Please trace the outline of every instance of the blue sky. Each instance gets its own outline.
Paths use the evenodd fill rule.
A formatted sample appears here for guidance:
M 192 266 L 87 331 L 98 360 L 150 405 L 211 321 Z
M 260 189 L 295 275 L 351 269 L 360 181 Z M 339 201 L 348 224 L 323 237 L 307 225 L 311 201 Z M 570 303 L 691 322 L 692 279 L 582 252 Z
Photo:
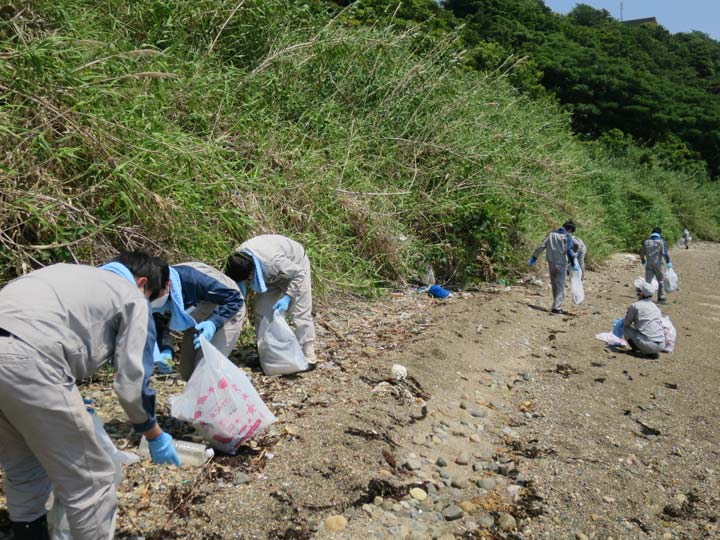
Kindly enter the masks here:
M 716 40 L 720 40 L 720 0 L 623 0 L 623 20 L 656 16 L 660 24 L 673 33 L 696 30 L 704 32 Z M 544 0 L 546 5 L 554 11 L 565 14 L 573 8 L 577 3 L 583 3 L 598 9 L 606 9 L 615 19 L 620 19 L 620 0 Z

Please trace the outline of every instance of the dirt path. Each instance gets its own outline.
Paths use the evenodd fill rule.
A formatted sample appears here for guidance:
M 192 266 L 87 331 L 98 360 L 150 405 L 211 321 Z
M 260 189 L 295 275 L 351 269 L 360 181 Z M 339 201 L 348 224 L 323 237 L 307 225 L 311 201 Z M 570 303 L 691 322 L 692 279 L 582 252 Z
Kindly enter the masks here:
M 218 458 L 202 469 L 171 469 L 144 463 L 128 468 L 119 492 L 120 512 L 117 538 L 258 539 L 479 538 L 618 539 L 717 538 L 719 411 L 717 352 L 720 341 L 720 246 L 694 243 L 691 250 L 672 253 L 682 286 L 662 310 L 674 320 L 679 333 L 676 352 L 651 362 L 610 350 L 594 338 L 634 300 L 629 284 L 642 268 L 621 255 L 586 279 L 587 303 L 567 316 L 551 316 L 545 311 L 550 299 L 549 287 L 523 286 L 458 295 L 442 303 L 411 292 L 384 302 L 321 310 L 318 325 L 325 368 L 296 378 L 271 380 L 250 369 L 254 382 L 280 420 L 267 434 L 237 455 Z M 123 418 L 104 378 L 82 387 L 106 418 Z M 114 420 L 108 428 L 120 446 L 136 444 L 128 425 Z M 157 381 L 161 404 L 183 386 L 176 380 Z M 386 381 L 395 362 L 406 366 L 411 379 L 401 384 Z M 167 417 L 163 425 L 177 436 L 188 430 Z M 0 508 L 5 506 L 0 482 Z

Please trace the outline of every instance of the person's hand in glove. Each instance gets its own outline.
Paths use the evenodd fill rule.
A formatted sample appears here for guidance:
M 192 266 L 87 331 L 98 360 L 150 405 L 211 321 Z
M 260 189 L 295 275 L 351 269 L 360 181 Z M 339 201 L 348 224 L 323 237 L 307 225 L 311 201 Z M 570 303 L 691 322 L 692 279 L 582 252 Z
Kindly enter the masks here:
M 172 437 L 168 434 L 163 432 L 156 438 L 148 441 L 149 450 L 153 463 L 160 464 L 167 464 L 181 466 L 181 461 L 174 446 Z
M 173 369 L 173 354 L 171 349 L 163 349 L 160 353 L 160 357 L 156 360 L 155 365 L 156 370 L 161 374 L 167 374 L 172 373 Z
M 536 264 L 537 260 L 537 258 L 533 256 L 528 262 L 528 265 L 532 267 Z
M 672 263 L 670 262 L 668 262 L 667 265 L 668 270 L 672 269 L 673 267 Z
M 284 295 L 281 299 L 276 302 L 272 307 L 274 311 L 278 310 L 284 312 L 288 310 L 290 303 L 292 299 L 289 295 Z
M 203 337 L 208 341 L 211 341 L 217 329 L 215 325 L 212 321 L 207 320 L 199 323 L 195 326 L 196 334 L 193 341 L 194 349 L 199 349 L 201 346 L 200 342 L 200 338 Z
M 578 262 L 577 259 L 574 259 L 573 261 L 573 265 L 572 267 L 573 271 L 577 272 L 580 271 L 580 267 Z

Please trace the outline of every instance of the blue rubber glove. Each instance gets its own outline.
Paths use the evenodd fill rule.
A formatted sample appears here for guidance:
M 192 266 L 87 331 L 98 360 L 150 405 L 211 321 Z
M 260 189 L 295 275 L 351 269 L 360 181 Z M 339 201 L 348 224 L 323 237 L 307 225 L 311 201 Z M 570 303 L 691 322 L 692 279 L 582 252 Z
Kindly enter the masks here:
M 165 349 L 160 352 L 160 356 L 158 360 L 154 364 L 156 369 L 158 373 L 163 374 L 168 374 L 172 373 L 174 369 L 173 358 L 173 354 L 171 349 Z
M 212 321 L 207 320 L 199 323 L 195 326 L 195 330 L 198 332 L 195 336 L 193 341 L 194 349 L 198 350 L 201 346 L 200 339 L 203 336 L 206 340 L 211 341 L 217 329 L 215 325 Z
M 671 262 L 668 262 L 667 265 L 668 270 L 671 269 L 673 268 L 671 267 L 673 267 Z
M 276 302 L 272 307 L 274 311 L 278 310 L 284 312 L 288 310 L 292 299 L 289 295 L 284 295 L 281 299 Z
M 532 267 L 536 264 L 537 260 L 537 258 L 533 256 L 528 262 L 528 265 Z
M 160 436 L 152 440 L 148 440 L 149 449 L 153 463 L 160 464 L 169 464 L 178 466 L 181 466 L 181 461 L 173 445 L 173 439 L 168 433 L 162 433 Z
M 573 263 L 572 270 L 576 272 L 580 271 L 580 267 L 578 261 L 577 263 L 577 259 L 575 259 Z

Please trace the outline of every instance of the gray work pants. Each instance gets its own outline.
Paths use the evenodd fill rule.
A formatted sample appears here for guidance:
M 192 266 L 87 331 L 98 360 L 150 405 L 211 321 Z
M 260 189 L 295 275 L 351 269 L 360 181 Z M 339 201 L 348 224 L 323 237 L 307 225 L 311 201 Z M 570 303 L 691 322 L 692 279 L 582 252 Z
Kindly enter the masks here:
M 625 326 L 623 329 L 623 333 L 624 337 L 628 343 L 632 342 L 639 351 L 646 354 L 656 354 L 661 352 L 665 345 L 664 341 L 660 342 L 650 340 L 636 329 L 631 327 Z
M 92 419 L 87 412 L 74 379 L 69 373 L 64 358 L 48 358 L 25 343 L 12 337 L 0 337 L 0 464 L 5 472 L 5 488 L 10 519 L 16 522 L 31 522 L 48 513 L 52 491 L 65 508 L 74 540 L 104 540 L 110 538 L 113 518 L 116 510 L 116 488 L 114 484 L 114 468 L 111 458 L 96 439 Z
M 566 281 L 568 269 L 568 265 L 556 265 L 548 261 L 548 264 L 553 296 L 552 310 L 559 310 L 564 302 Z
M 312 314 L 311 268 L 309 259 L 304 256 L 303 263 L 305 277 L 300 288 L 300 294 L 292 300 L 288 312 L 293 319 L 295 327 L 295 336 L 306 355 L 314 351 L 315 331 Z M 262 317 L 271 319 L 273 315 L 272 306 L 287 293 L 287 289 L 283 287 L 269 286 L 266 293 L 256 295 L 254 305 L 256 330 Z
M 226 358 L 233 350 L 241 334 L 246 315 L 245 301 L 239 312 L 225 322 L 223 326 L 217 330 L 211 342 Z M 202 349 L 194 349 L 193 341 L 197 332 L 192 328 L 183 332 L 183 337 L 180 347 L 179 373 L 183 380 L 188 381 L 202 357 Z M 192 317 L 198 322 L 207 321 L 218 305 L 208 302 L 200 302 L 192 313 Z
M 665 300 L 664 290 L 663 283 L 664 274 L 664 270 L 662 266 L 651 266 L 647 265 L 645 273 L 645 281 L 650 284 L 654 276 L 658 283 L 658 300 Z

